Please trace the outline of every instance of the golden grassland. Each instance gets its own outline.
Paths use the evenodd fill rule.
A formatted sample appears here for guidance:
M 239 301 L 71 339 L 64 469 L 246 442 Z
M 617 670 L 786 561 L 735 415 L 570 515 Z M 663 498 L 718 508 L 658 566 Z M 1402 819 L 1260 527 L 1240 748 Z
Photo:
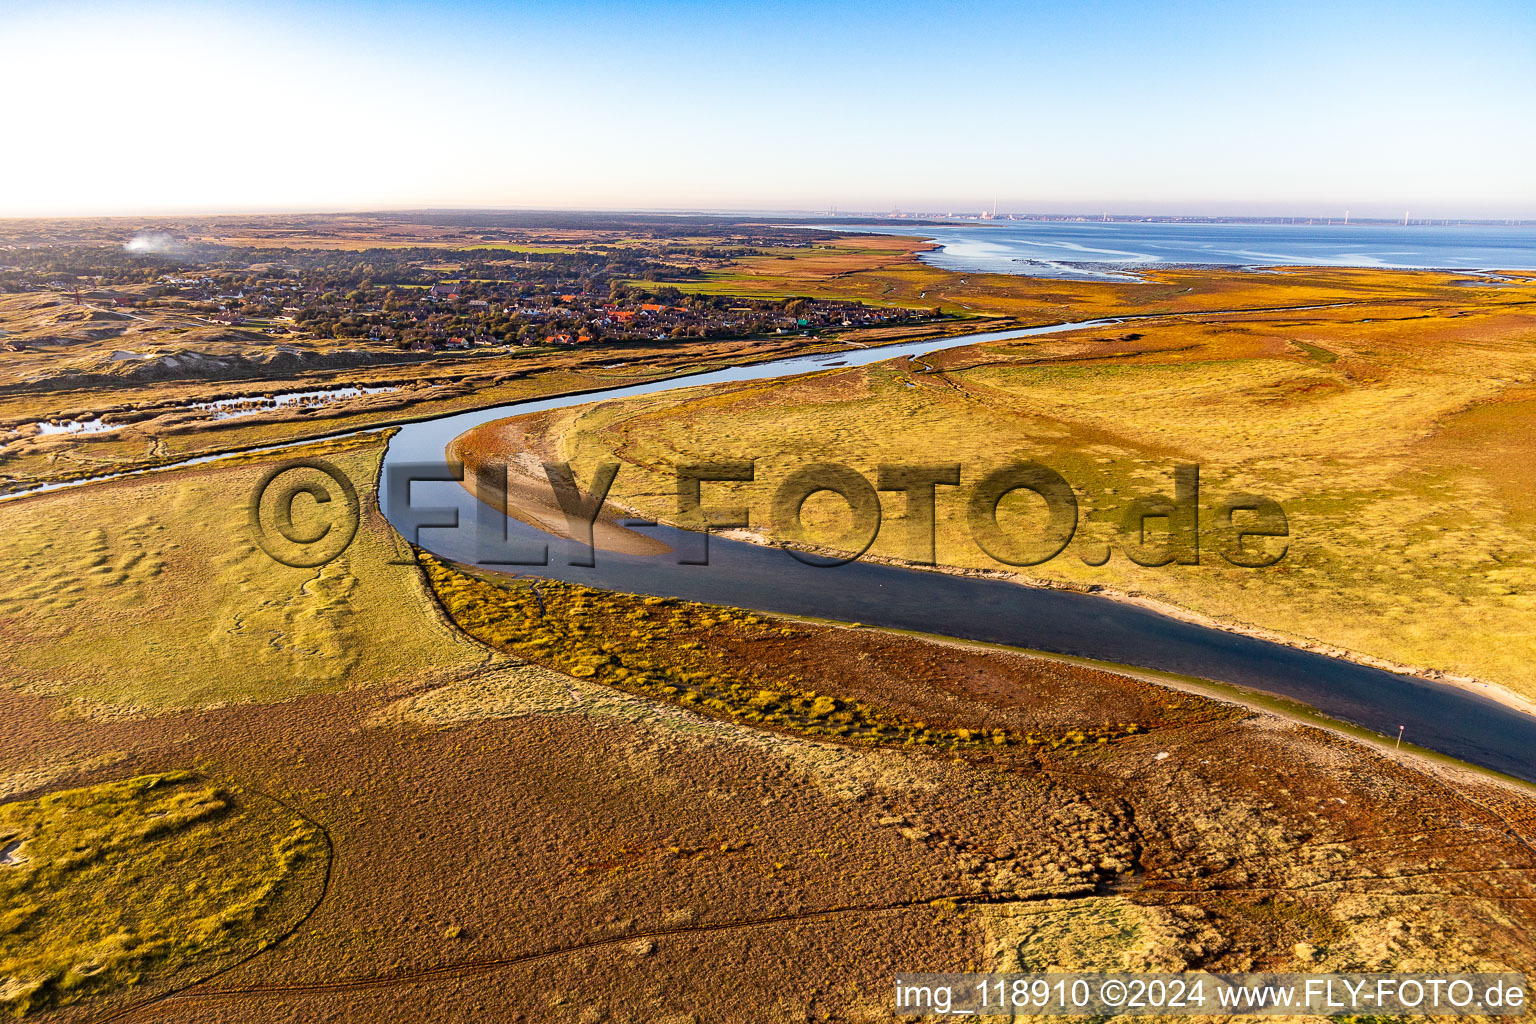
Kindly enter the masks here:
M 280 903 L 325 866 L 327 854 L 318 829 L 286 809 L 259 798 L 231 792 L 182 772 L 147 775 L 0 805 L 0 848 L 10 852 L 0 868 L 0 1011 L 20 1017 L 126 987 L 148 985 L 186 967 L 261 950 L 296 915 L 279 913 Z
M 891 975 L 916 963 L 971 970 L 1530 970 L 1531 800 L 1512 789 L 1381 755 L 1327 734 L 1120 675 L 1001 651 L 469 572 L 412 551 L 379 517 L 371 495 L 383 439 L 372 435 L 0 503 L 0 833 L 0 977 L 11 1011 L 65 1020 L 230 967 L 214 986 L 155 1006 L 158 1020 L 473 1019 L 493 1005 L 508 1018 L 792 1020 L 878 1016 Z M 1390 649 L 1475 654 L 1479 673 L 1496 677 L 1501 653 L 1476 650 L 1498 627 L 1512 667 L 1530 647 L 1515 612 L 1529 579 L 1528 461 L 1533 386 L 1518 292 L 1455 288 L 1405 301 L 1407 276 L 1365 305 L 1314 315 L 1182 318 L 954 351 L 923 366 L 899 363 L 566 411 L 548 421 L 584 481 L 598 458 L 624 458 L 615 494 L 632 507 L 671 510 L 677 460 L 757 455 L 761 483 L 741 492 L 759 514 L 774 483 L 802 460 L 963 462 L 1038 457 L 1077 485 L 1091 543 L 1113 541 L 1114 511 L 1133 495 L 1167 489 L 1173 461 L 1201 461 L 1208 500 L 1239 486 L 1274 494 L 1292 514 L 1292 551 L 1278 571 L 1083 566 L 1069 554 L 1029 573 L 1074 586 L 1114 584 L 1242 622 L 1280 621 Z M 250 491 L 268 467 L 300 455 L 330 459 L 358 486 L 365 513 L 355 542 L 324 569 L 288 569 L 258 550 L 247 523 Z M 955 566 L 975 552 L 952 495 L 940 488 L 939 558 Z M 325 902 L 289 936 L 325 862 L 312 820 L 336 842 Z M 875 551 L 908 556 L 897 502 Z M 835 504 L 808 503 L 812 528 L 837 533 Z M 263 424 L 251 436 L 294 437 L 315 425 Z M 732 502 L 727 485 L 708 485 L 706 501 Z
M 787 1020 L 872 1013 L 893 972 L 918 961 L 959 969 L 1299 969 L 1528 968 L 1529 800 L 1476 779 L 1456 784 L 1322 733 L 1124 676 L 1002 652 L 542 582 L 484 578 L 414 553 L 369 511 L 352 549 L 325 570 L 286 569 L 253 549 L 245 517 L 249 488 L 284 453 L 0 504 L 0 526 L 27 548 L 4 551 L 0 769 L 0 850 L 24 863 L 0 866 L 0 887 L 84 844 L 106 851 L 93 865 L 14 899 L 51 923 L 0 969 L 0 977 L 59 979 L 33 990 L 27 1016 L 74 1020 L 231 968 L 214 983 L 154 1005 L 155 1020 L 469 1019 L 488 1004 L 531 1019 L 659 1020 L 684 1010 L 723 1020 Z M 307 449 L 339 465 L 368 499 L 382 444 L 374 436 Z M 325 899 L 291 935 L 324 863 L 308 821 L 322 823 L 336 850 Z M 80 522 L 101 523 L 102 539 L 71 540 Z M 715 1001 L 722 975 L 732 982 L 731 1003 Z M 143 941 L 104 944 L 127 927 Z M 434 593 L 471 636 L 440 614 Z M 200 774 L 160 776 L 191 762 Z
M 596 462 L 619 456 L 624 465 L 611 495 L 645 516 L 676 517 L 673 468 L 682 461 L 754 458 L 758 483 L 710 485 L 713 504 L 750 504 L 755 528 L 767 536 L 784 530 L 768 514 L 773 487 L 794 469 L 816 460 L 845 463 L 872 479 L 885 462 L 961 463 L 965 485 L 1012 459 L 1037 459 L 1061 473 L 1077 489 L 1082 520 L 1075 544 L 1045 565 L 1016 570 L 981 552 L 966 525 L 966 488 L 938 488 L 937 558 L 953 568 L 1019 571 L 1032 580 L 1134 593 L 1228 623 L 1336 646 L 1365 656 L 1488 680 L 1536 697 L 1532 589 L 1536 579 L 1536 537 L 1528 494 L 1536 329 L 1517 300 L 1533 290 L 1509 291 L 1500 304 L 1359 305 L 1324 312 L 1183 317 L 952 349 L 930 358 L 583 407 L 551 421 L 583 480 Z M 1208 540 L 1201 565 L 1143 568 L 1118 551 L 1122 512 L 1135 496 L 1172 492 L 1173 465 L 1200 464 L 1205 537 L 1212 537 L 1215 504 L 1233 492 L 1263 493 L 1280 502 L 1290 519 L 1289 551 L 1278 565 L 1263 570 L 1231 567 Z M 912 560 L 901 495 L 890 494 L 872 557 Z M 812 540 L 835 548 L 848 514 L 841 500 L 824 493 L 804 506 Z M 1005 499 L 999 511 L 1006 529 L 1033 536 L 1043 520 L 1021 496 Z M 1117 549 L 1106 566 L 1089 565 L 1106 543 Z
M 301 694 L 451 673 L 483 658 L 432 615 L 395 612 L 421 606 L 426 598 L 418 572 L 393 533 L 371 500 L 383 438 L 373 435 L 238 462 L 132 478 L 79 491 L 65 490 L 0 504 L 0 530 L 8 537 L 0 557 L 0 685 L 57 695 L 82 713 L 113 715 L 251 701 L 271 704 Z M 327 458 L 354 482 L 362 499 L 363 521 L 349 550 L 318 569 L 290 568 L 274 561 L 258 547 L 248 520 L 248 499 L 267 467 L 300 456 Z

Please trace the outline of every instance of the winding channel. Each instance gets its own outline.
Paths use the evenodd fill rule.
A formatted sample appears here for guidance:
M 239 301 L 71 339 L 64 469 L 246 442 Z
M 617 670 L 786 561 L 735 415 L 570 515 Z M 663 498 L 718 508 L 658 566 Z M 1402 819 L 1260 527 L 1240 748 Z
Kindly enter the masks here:
M 382 460 L 379 499 L 382 513 L 400 534 L 439 556 L 500 571 L 568 581 L 606 589 L 900 629 L 1091 659 L 1240 686 L 1305 704 L 1331 717 L 1394 738 L 1402 725 L 1410 743 L 1529 781 L 1536 781 L 1536 718 L 1472 691 L 1182 620 L 1125 602 L 1077 592 L 1034 588 L 1003 580 L 917 570 L 859 561 L 832 568 L 809 567 L 779 549 L 710 537 L 707 565 L 679 564 L 676 552 L 652 557 L 596 551 L 592 567 L 570 564 L 585 559 L 587 551 L 481 504 L 456 481 L 416 481 L 405 500 L 384 485 L 393 467 L 430 466 L 445 469 L 445 448 L 455 437 L 476 426 L 512 416 L 722 383 L 745 382 L 858 366 L 960 346 L 1126 322 L 1138 317 L 1120 317 L 789 358 L 606 390 L 515 403 L 407 424 L 394 435 Z M 548 564 L 489 565 L 479 534 L 481 515 L 498 536 L 505 527 L 508 545 L 533 558 L 547 546 Z M 669 527 L 649 526 L 643 531 L 679 551 L 697 553 L 702 538 Z M 455 529 L 421 524 L 457 520 Z

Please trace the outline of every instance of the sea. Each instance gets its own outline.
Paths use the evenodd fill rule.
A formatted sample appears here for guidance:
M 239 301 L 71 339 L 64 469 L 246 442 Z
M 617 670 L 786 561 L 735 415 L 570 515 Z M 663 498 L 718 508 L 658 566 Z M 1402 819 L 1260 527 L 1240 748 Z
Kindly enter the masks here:
M 941 247 L 923 256 L 924 262 L 953 271 L 1006 273 L 1059 278 L 1135 278 L 1138 271 L 1175 266 L 1275 267 L 1284 266 L 1426 268 L 1489 272 L 1536 269 L 1536 225 L 1280 223 L 1003 220 L 921 223 L 896 221 L 857 223 L 806 223 L 808 227 L 929 237 Z

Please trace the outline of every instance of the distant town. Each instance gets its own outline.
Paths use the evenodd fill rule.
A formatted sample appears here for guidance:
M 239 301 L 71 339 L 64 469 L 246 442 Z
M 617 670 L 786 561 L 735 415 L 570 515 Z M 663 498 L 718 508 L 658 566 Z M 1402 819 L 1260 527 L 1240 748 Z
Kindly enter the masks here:
M 361 341 L 416 353 L 483 347 L 559 347 L 788 334 L 919 322 L 941 318 L 937 310 L 884 307 L 822 299 L 724 296 L 686 290 L 709 267 L 759 252 L 757 246 L 732 240 L 685 246 L 505 246 L 477 239 L 464 247 L 418 246 L 334 250 L 188 244 L 169 238 L 127 244 L 38 247 L 13 243 L 0 248 L 0 293 L 55 292 L 60 303 L 104 308 L 127 315 L 170 317 L 185 327 L 221 326 L 314 340 Z M 803 232 L 745 240 L 774 246 L 809 245 Z M 58 338 L 0 338 L 6 348 L 59 344 Z

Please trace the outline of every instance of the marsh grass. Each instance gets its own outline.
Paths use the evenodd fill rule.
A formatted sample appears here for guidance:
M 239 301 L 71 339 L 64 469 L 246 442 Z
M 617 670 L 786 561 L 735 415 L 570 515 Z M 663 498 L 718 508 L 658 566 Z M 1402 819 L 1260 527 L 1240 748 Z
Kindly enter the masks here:
M 0 1009 L 19 1017 L 100 993 L 151 982 L 188 966 L 262 948 L 282 924 L 282 916 L 268 913 L 307 876 L 323 868 L 325 853 L 320 833 L 312 824 L 269 802 L 207 783 L 188 773 L 171 772 L 54 793 L 38 799 L 0 805 L 0 847 L 12 851 L 0 869 Z
M 908 720 L 870 704 L 837 696 L 810 685 L 791 685 L 725 667 L 706 642 L 709 629 L 775 636 L 785 627 L 754 613 L 675 599 L 618 594 L 554 580 L 493 582 L 460 570 L 420 550 L 417 555 L 436 594 L 455 623 L 485 644 L 573 676 L 737 721 L 810 736 L 859 743 L 960 750 L 980 750 L 1019 746 L 1057 749 L 1095 745 L 1143 731 L 1137 723 L 1110 723 L 1070 730 L 1060 735 L 946 727 Z

